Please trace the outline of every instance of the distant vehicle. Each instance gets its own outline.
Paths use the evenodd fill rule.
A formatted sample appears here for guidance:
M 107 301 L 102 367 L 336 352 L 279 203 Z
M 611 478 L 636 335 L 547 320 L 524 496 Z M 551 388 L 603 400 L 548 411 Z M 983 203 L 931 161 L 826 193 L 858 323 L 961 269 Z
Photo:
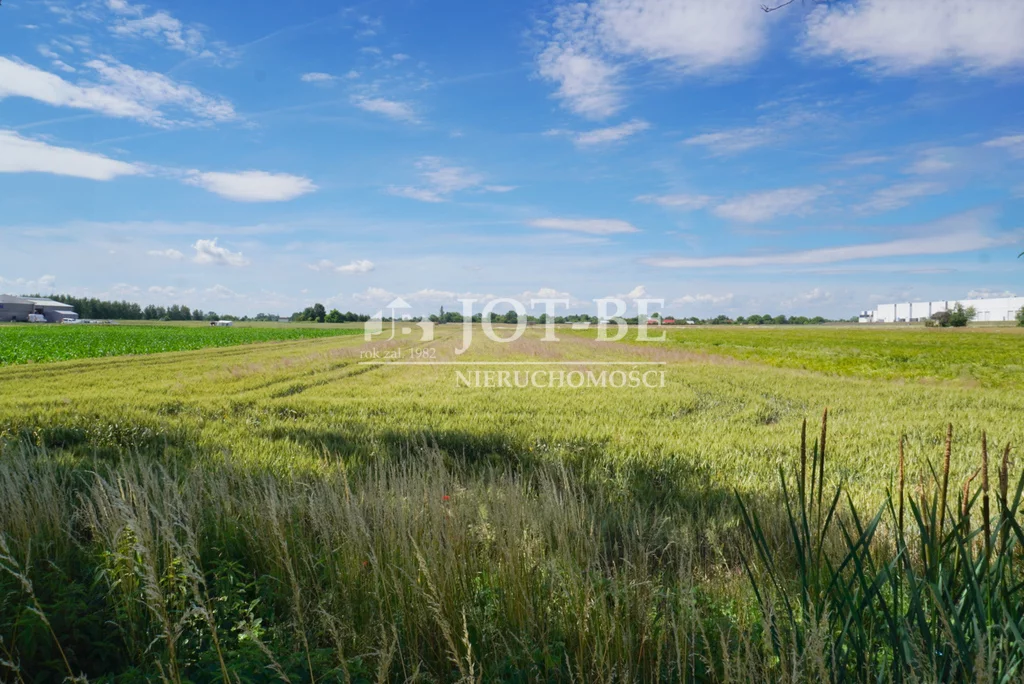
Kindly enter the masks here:
M 46 317 L 41 314 L 32 313 L 28 315 L 28 323 L 46 323 L 47 321 Z
M 211 321 L 210 325 L 216 327 L 233 327 L 233 322 L 229 320 L 218 320 L 216 321 Z

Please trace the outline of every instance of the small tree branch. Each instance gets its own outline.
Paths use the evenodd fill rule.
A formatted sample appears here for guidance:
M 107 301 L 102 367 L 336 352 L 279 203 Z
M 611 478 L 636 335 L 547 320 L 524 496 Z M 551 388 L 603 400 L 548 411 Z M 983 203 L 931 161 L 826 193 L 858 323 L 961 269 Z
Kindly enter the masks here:
M 775 6 L 761 5 L 761 9 L 766 13 L 769 13 L 778 10 L 787 6 L 794 3 L 796 0 L 787 0 L 780 4 Z

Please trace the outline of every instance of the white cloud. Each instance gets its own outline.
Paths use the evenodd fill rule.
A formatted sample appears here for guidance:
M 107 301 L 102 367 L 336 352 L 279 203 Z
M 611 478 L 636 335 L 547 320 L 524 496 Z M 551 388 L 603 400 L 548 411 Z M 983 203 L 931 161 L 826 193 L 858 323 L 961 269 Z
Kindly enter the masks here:
M 358 96 L 352 99 L 354 105 L 366 111 L 383 115 L 393 119 L 404 121 L 411 123 L 417 123 L 418 119 L 413 108 L 409 103 L 381 98 L 375 98 Z
M 644 120 L 634 119 L 634 120 L 610 127 L 597 129 L 589 131 L 576 133 L 573 136 L 573 140 L 577 146 L 588 146 L 604 144 L 620 141 L 649 129 L 651 125 Z
M 861 62 L 886 73 L 906 73 L 934 66 L 949 66 L 973 72 L 983 72 L 1024 65 L 1024 3 L 1014 0 L 861 0 L 856 3 L 837 3 L 817 8 L 808 18 L 803 47 L 812 54 L 835 56 L 848 61 Z
M 538 58 L 539 72 L 542 77 L 559 84 L 556 96 L 573 112 L 590 118 L 599 119 L 613 115 L 624 107 L 619 87 L 616 83 L 618 69 L 608 64 L 601 58 L 586 54 L 571 45 L 555 43 L 549 46 Z
M 735 298 L 733 292 L 721 295 L 708 294 L 686 295 L 673 300 L 669 303 L 676 306 L 687 305 L 705 305 L 710 304 L 717 305 L 729 303 Z
M 147 251 L 147 255 L 161 257 L 173 260 L 180 260 L 184 258 L 184 254 L 176 249 L 170 248 L 163 250 L 151 250 Z
M 216 297 L 220 299 L 245 299 L 245 295 L 236 292 L 221 284 L 217 284 L 204 290 L 206 295 Z
M 777 124 L 743 127 L 707 133 L 693 136 L 684 140 L 684 144 L 705 147 L 711 154 L 720 156 L 725 155 L 735 154 L 759 147 L 777 143 L 782 135 L 786 125 L 784 121 Z
M 946 188 L 943 184 L 931 182 L 911 182 L 907 183 L 900 183 L 878 190 L 864 203 L 858 209 L 864 212 L 881 212 L 895 210 L 909 205 L 913 199 L 942 193 Z
M 238 267 L 246 266 L 250 263 L 241 252 L 232 252 L 217 244 L 217 237 L 212 240 L 198 240 L 193 246 L 196 253 L 193 259 L 195 263 L 207 265 L 224 265 Z
M 1016 157 L 1024 157 L 1024 135 L 1008 135 L 988 141 L 983 145 L 987 147 L 1008 149 L 1007 150 Z
M 885 242 L 822 248 L 785 253 L 744 256 L 729 256 L 693 258 L 687 257 L 662 257 L 645 259 L 644 263 L 654 266 L 673 268 L 738 268 L 768 266 L 785 266 L 832 263 L 855 260 L 894 257 L 948 254 L 968 252 L 1002 244 L 1006 241 L 989 237 L 977 230 L 970 230 L 942 235 L 903 239 Z
M 1012 298 L 1017 296 L 1014 292 L 1006 290 L 1001 291 L 988 289 L 989 288 L 982 288 L 980 289 L 973 289 L 968 292 L 967 297 L 969 299 L 1009 298 Z
M 642 299 L 647 297 L 648 293 L 644 285 L 638 285 L 629 292 L 622 294 L 616 294 L 611 297 L 615 299 L 630 300 Z
M 387 192 L 392 195 L 429 203 L 439 203 L 448 200 L 433 190 L 423 188 L 391 186 L 387 188 Z
M 219 122 L 234 120 L 237 116 L 231 103 L 224 99 L 206 96 L 194 87 L 178 83 L 159 73 L 137 70 L 109 58 L 91 60 L 85 65 L 100 75 L 101 85 L 83 82 L 77 85 L 68 82 L 59 76 L 24 63 L 0 57 L 0 97 L 25 97 L 54 106 L 82 109 L 113 117 L 134 119 L 155 125 L 167 126 L 173 123 L 164 112 L 165 108 L 182 110 L 202 121 Z
M 824 189 L 820 187 L 793 187 L 751 194 L 725 202 L 715 207 L 714 213 L 722 218 L 745 222 L 757 222 L 766 221 L 781 216 L 807 213 L 815 200 L 824 194 Z
M 52 292 L 56 281 L 56 277 L 52 275 L 44 275 L 36 279 L 26 279 L 22 278 L 12 279 L 8 279 L 0 276 L 0 285 L 13 293 L 23 294 L 22 295 L 40 292 Z
M 135 5 L 119 0 L 108 0 L 107 7 L 118 16 L 109 27 L 110 31 L 116 35 L 126 38 L 148 38 L 163 43 L 167 48 L 185 53 L 191 56 L 214 59 L 232 56 L 234 52 L 219 42 L 208 42 L 204 34 L 204 27 L 198 24 L 185 24 L 164 10 L 159 10 L 146 17 L 144 5 Z
M 339 266 L 328 260 L 324 259 L 308 266 L 312 270 L 322 272 L 333 272 L 345 274 L 358 274 L 369 273 L 375 269 L 375 264 L 368 260 L 355 260 L 348 264 Z
M 515 189 L 515 186 L 485 185 L 483 175 L 465 168 L 449 164 L 443 158 L 427 156 L 417 160 L 416 166 L 424 184 L 418 187 L 410 186 L 392 186 L 387 189 L 388 194 L 429 203 L 447 202 L 454 193 L 466 190 L 478 190 L 488 192 L 504 193 Z
M 119 176 L 142 174 L 142 168 L 133 164 L 109 158 L 102 155 L 69 148 L 54 146 L 44 142 L 23 137 L 16 132 L 0 130 L 0 172 L 11 173 L 40 172 L 103 181 L 110 180 Z
M 934 149 L 926 151 L 910 166 L 905 170 L 909 173 L 924 175 L 941 173 L 950 170 L 954 167 L 954 163 L 949 160 L 949 153 L 941 149 Z
M 674 208 L 684 210 L 695 210 L 704 208 L 712 202 L 713 198 L 707 195 L 679 194 L 672 194 L 670 195 L 643 195 L 636 197 L 636 201 L 645 203 L 654 204 L 668 208 Z
M 300 78 L 303 82 L 310 83 L 326 83 L 335 81 L 337 77 L 327 73 L 317 72 L 304 73 Z
M 257 171 L 232 172 L 207 172 L 191 171 L 184 180 L 185 183 L 206 189 L 227 199 L 242 202 L 269 202 L 288 201 L 317 190 L 317 186 L 308 178 L 287 174 Z
M 614 219 L 578 219 L 556 218 L 545 218 L 530 221 L 528 225 L 537 228 L 560 231 L 578 232 L 596 235 L 607 235 L 640 232 L 636 227 L 626 221 Z
M 593 118 L 603 118 L 614 114 L 624 106 L 620 82 L 626 68 L 636 62 L 662 63 L 671 69 L 685 73 L 704 72 L 754 61 L 764 47 L 767 23 L 756 3 L 745 0 L 717 0 L 713 2 L 694 2 L 687 0 L 595 0 L 590 3 L 566 3 L 556 10 L 547 44 L 537 57 L 540 76 L 559 85 L 556 95 L 571 111 Z

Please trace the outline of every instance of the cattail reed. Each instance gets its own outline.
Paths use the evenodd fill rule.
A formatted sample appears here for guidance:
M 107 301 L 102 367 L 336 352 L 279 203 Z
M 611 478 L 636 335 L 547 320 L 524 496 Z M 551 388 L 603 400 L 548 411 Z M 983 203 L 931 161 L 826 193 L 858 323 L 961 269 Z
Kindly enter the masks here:
M 983 525 L 986 557 L 990 553 L 991 539 L 990 513 L 989 490 L 989 469 L 987 447 L 987 435 L 983 431 L 982 438 L 982 487 L 983 491 L 982 500 Z
M 902 543 L 904 538 L 904 499 L 905 477 L 905 460 L 904 455 L 905 435 L 901 435 L 899 442 L 899 462 L 898 485 L 898 536 L 899 542 Z
M 800 474 L 799 493 L 801 500 L 802 511 L 806 504 L 805 496 L 806 490 L 806 454 L 806 435 L 807 421 L 804 417 L 801 430 L 800 453 Z
M 1000 528 L 999 551 L 1000 555 L 1006 550 L 1009 527 L 1008 521 L 1010 513 L 1009 511 L 1008 490 L 1008 477 L 1009 457 L 1011 446 L 1009 441 L 1004 450 L 999 473 L 999 494 L 1000 516 Z
M 943 465 L 942 478 L 940 494 L 938 516 L 938 523 L 939 527 L 938 532 L 940 539 L 943 533 L 946 510 L 950 465 L 953 427 L 951 423 L 947 427 Z
M 822 503 L 822 495 L 824 488 L 824 476 L 827 432 L 828 408 L 826 407 L 823 412 L 819 446 L 819 478 L 818 499 L 817 504 L 818 508 L 819 524 L 821 515 Z

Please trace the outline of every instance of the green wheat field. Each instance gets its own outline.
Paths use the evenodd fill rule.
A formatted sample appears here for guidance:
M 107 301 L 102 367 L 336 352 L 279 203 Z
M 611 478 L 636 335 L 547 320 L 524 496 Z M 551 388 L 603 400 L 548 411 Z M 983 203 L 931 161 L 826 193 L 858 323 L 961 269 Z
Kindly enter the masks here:
M 559 330 L 560 343 L 545 343 L 536 327 L 511 344 L 495 344 L 477 332 L 471 351 L 458 358 L 462 327 L 438 326 L 435 342 L 364 343 L 360 328 L 194 328 L 0 327 L 0 414 L 0 679 L 7 681 L 331 682 L 936 681 L 1017 681 L 1024 673 L 1021 531 L 1016 520 L 1019 445 L 1024 444 L 1024 337 L 1021 330 L 827 327 L 671 328 L 666 342 L 600 342 L 592 332 Z M 364 364 L 370 348 L 408 354 L 427 345 L 436 361 L 608 362 L 664 363 L 664 388 L 509 388 L 460 386 L 453 365 Z M 981 476 L 983 434 L 989 466 Z

